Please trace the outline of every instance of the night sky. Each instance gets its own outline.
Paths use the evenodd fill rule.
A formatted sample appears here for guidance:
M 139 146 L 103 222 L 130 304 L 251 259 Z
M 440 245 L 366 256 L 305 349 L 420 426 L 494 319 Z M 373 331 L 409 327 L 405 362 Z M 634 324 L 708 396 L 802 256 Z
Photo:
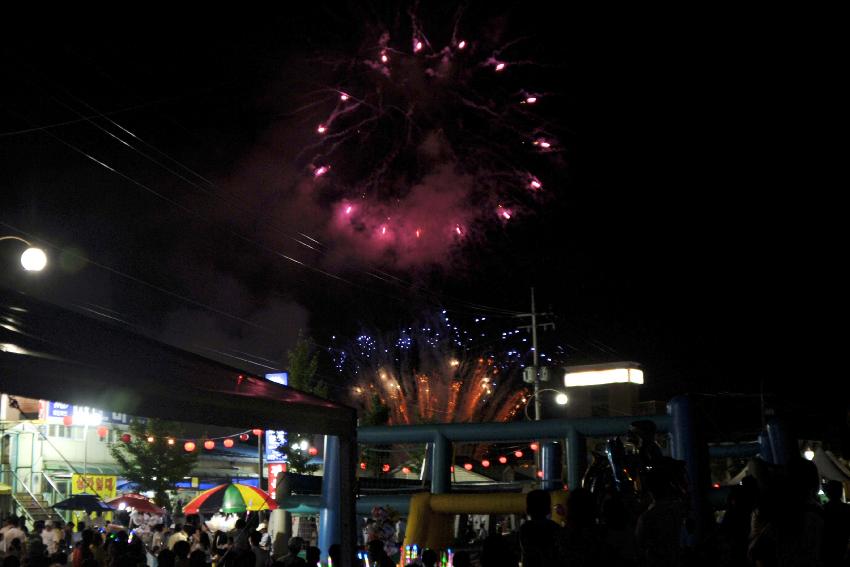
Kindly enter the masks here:
M 512 311 L 528 311 L 528 289 L 535 285 L 540 308 L 553 312 L 557 327 L 543 340 L 570 344 L 572 363 L 618 360 L 641 361 L 647 372 L 646 398 L 662 399 L 684 391 L 757 393 L 762 376 L 778 404 L 811 414 L 818 387 L 802 392 L 780 379 L 800 377 L 790 355 L 817 353 L 806 346 L 812 335 L 796 322 L 799 271 L 791 267 L 801 250 L 794 235 L 800 224 L 779 211 L 802 192 L 797 175 L 815 149 L 794 141 L 807 126 L 793 117 L 803 82 L 818 74 L 795 55 L 794 48 L 746 24 L 696 13 L 668 14 L 568 14 L 524 3 L 467 7 L 460 29 L 471 42 L 500 33 L 502 38 L 526 38 L 522 54 L 542 64 L 504 80 L 546 82 L 540 112 L 558 134 L 560 153 L 544 167 L 547 195 L 506 224 L 492 223 L 437 262 L 409 263 L 364 257 L 337 239 L 323 257 L 286 236 L 315 230 L 315 222 L 286 189 L 306 174 L 295 154 L 313 137 L 314 115 L 297 111 L 334 77 L 324 62 L 339 54 L 355 55 L 377 28 L 404 29 L 405 13 L 379 3 L 350 3 L 291 12 L 194 17 L 146 15 L 104 23 L 83 18 L 3 40 L 4 88 L 0 96 L 1 234 L 20 234 L 53 246 L 51 270 L 33 278 L 4 267 L 3 284 L 115 317 L 149 334 L 205 352 L 277 362 L 302 327 L 321 345 L 333 335 L 354 336 L 364 327 L 390 330 L 425 312 L 444 308 L 460 317 L 492 315 L 493 325 L 513 329 L 514 320 L 472 304 Z M 441 7 L 420 16 L 434 43 L 446 43 L 455 10 Z M 356 164 L 339 161 L 336 180 L 356 174 Z M 83 117 L 135 144 L 134 152 Z M 149 146 L 114 128 L 99 112 L 139 137 Z M 282 258 L 279 253 L 301 260 L 312 270 Z M 108 171 L 84 153 L 122 172 Z M 408 35 L 399 37 L 397 48 L 407 48 Z M 828 384 L 814 375 L 812 385 Z

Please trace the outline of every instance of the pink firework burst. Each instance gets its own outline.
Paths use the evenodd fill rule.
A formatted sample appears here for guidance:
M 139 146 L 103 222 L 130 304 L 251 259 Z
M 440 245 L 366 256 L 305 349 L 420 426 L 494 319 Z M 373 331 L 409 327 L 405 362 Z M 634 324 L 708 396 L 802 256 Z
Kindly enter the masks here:
M 541 53 L 527 37 L 494 40 L 491 34 L 476 36 L 474 43 L 457 37 L 456 30 L 476 31 L 461 19 L 444 22 L 441 43 L 433 41 L 414 10 L 391 21 L 375 21 L 364 27 L 361 49 L 353 53 L 320 57 L 318 75 L 328 79 L 328 102 L 311 98 L 304 106 L 320 135 L 304 146 L 298 157 L 304 163 L 326 164 L 313 169 L 314 178 L 326 176 L 331 180 L 319 187 L 315 198 L 333 206 L 359 199 L 357 215 L 347 213 L 348 225 L 337 218 L 329 224 L 330 236 L 338 246 L 348 246 L 355 257 L 392 262 L 398 267 L 440 264 L 452 256 L 452 249 L 485 241 L 481 236 L 494 221 L 491 212 L 501 201 L 512 205 L 499 211 L 499 221 L 529 216 L 542 199 L 548 198 L 537 178 L 563 165 L 559 123 L 544 113 L 551 105 L 537 105 L 541 93 L 557 97 L 557 86 L 547 89 L 550 81 L 557 81 L 550 62 L 533 60 L 526 53 Z M 383 218 L 393 215 L 392 238 Z

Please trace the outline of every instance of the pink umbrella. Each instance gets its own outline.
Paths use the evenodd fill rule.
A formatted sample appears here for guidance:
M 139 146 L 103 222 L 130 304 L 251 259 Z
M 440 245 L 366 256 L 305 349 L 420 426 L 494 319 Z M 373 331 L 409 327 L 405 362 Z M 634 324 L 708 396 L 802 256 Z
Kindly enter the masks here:
M 124 504 L 124 508 L 133 508 L 142 513 L 147 513 L 161 515 L 165 513 L 165 511 L 147 498 L 139 494 L 133 493 L 129 493 L 121 496 L 107 502 L 112 506 L 119 509 L 121 508 L 120 504 Z

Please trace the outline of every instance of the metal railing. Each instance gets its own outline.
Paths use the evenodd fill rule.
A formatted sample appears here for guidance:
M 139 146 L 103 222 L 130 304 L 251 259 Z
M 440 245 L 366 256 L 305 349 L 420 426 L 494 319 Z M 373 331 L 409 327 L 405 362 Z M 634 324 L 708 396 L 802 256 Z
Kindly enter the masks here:
M 55 504 L 57 501 L 57 496 L 64 500 L 67 496 L 62 490 L 60 490 L 53 480 L 48 474 L 43 471 L 39 471 L 42 477 L 46 480 L 48 484 L 52 489 L 50 501 L 50 504 Z
M 41 503 L 41 499 L 37 497 L 20 477 L 17 472 L 9 467 L 4 467 L 4 472 L 9 471 L 16 481 L 12 496 L 18 506 L 33 524 L 36 520 L 26 506 L 18 498 L 19 491 L 17 487 L 23 487 L 26 493 L 32 500 L 35 505 L 49 518 L 52 516 L 60 517 L 53 509 L 45 508 Z
M 47 481 L 47 483 L 51 489 L 47 500 L 51 507 L 58 502 L 67 498 L 67 494 L 58 488 L 58 487 L 50 476 L 45 471 L 40 471 L 42 478 Z M 71 512 L 66 510 L 60 512 L 52 508 L 51 508 L 55 514 L 59 515 L 66 522 L 69 520 Z M 44 488 L 43 483 L 42 484 L 42 488 Z

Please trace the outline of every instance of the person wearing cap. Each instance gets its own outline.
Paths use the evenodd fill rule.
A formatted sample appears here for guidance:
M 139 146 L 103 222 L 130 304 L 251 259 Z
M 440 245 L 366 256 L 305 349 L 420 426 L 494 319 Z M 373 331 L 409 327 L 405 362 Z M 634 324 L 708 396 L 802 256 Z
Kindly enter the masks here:
M 288 554 L 276 560 L 281 563 L 283 567 L 306 567 L 307 565 L 306 561 L 298 556 L 298 555 L 304 546 L 304 540 L 299 537 L 294 537 L 289 540 L 287 547 L 288 547 Z
M 52 555 L 58 551 L 59 543 L 62 538 L 62 534 L 56 529 L 55 529 L 53 521 L 49 520 L 45 522 L 43 531 L 41 533 L 41 539 L 47 550 L 47 555 Z
M 261 534 L 260 545 L 259 543 L 260 548 L 269 552 L 271 548 L 271 538 L 268 532 L 268 527 L 265 522 L 261 522 L 255 530 Z

